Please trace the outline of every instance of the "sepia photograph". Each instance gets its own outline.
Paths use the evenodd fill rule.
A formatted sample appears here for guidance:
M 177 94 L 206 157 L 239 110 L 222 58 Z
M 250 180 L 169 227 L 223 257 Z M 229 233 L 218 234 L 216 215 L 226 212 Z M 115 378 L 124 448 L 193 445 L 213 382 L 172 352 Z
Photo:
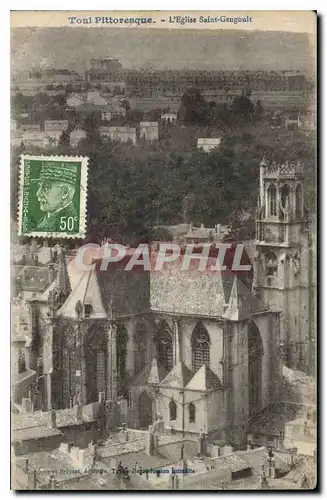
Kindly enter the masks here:
M 292 491 L 317 489 L 317 308 L 316 252 L 317 230 L 317 14 L 313 11 L 208 11 L 113 12 L 12 11 L 10 44 L 11 256 L 11 331 L 10 344 L 11 388 L 11 490 L 241 491 L 254 490 Z

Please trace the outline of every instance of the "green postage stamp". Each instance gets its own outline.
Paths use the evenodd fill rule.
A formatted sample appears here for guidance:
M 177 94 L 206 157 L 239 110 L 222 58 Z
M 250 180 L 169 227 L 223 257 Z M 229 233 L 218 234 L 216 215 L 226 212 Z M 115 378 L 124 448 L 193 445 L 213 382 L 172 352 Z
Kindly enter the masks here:
M 59 238 L 84 238 L 86 229 L 86 211 L 87 189 L 88 157 L 50 156 L 38 156 L 22 155 L 20 166 L 19 222 L 18 235 L 23 236 L 48 237 Z

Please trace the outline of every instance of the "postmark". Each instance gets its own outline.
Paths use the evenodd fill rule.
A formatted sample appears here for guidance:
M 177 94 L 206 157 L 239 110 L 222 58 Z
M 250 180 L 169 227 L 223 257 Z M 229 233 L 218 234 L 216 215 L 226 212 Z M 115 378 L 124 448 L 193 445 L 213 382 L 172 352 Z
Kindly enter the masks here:
M 38 156 L 22 155 L 20 165 L 20 183 L 19 202 L 18 235 L 23 236 L 62 238 L 84 238 L 86 233 L 86 215 L 88 164 L 88 157 L 60 156 Z

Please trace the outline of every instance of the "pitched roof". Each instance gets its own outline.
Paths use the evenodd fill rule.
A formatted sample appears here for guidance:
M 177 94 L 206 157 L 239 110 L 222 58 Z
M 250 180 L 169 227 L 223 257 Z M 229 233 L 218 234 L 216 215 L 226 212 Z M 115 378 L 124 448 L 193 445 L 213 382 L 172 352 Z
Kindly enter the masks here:
M 211 368 L 204 364 L 195 374 L 189 382 L 186 387 L 186 389 L 204 391 L 209 390 L 213 390 L 222 388 L 222 385 L 218 377 L 211 369 Z
M 159 364 L 155 357 L 137 376 L 131 383 L 132 386 L 143 386 L 151 384 L 159 384 L 166 375 L 167 371 L 163 365 Z
M 268 310 L 268 307 L 257 298 L 252 293 L 244 283 L 239 279 L 235 276 L 230 296 L 227 307 L 222 317 L 231 321 L 238 321 L 249 318 L 252 314 L 263 311 Z
M 76 304 L 79 300 L 83 306 L 86 304 L 92 306 L 92 311 L 90 314 L 90 318 L 106 318 L 107 315 L 103 305 L 100 289 L 98 282 L 96 272 L 90 271 L 82 274 L 81 278 L 76 286 L 63 305 L 57 313 L 57 315 L 66 317 L 75 318 L 77 317 Z
M 173 368 L 163 380 L 160 384 L 161 387 L 181 388 L 185 388 L 186 386 L 193 376 L 193 373 L 184 363 L 180 362 L 173 367 Z

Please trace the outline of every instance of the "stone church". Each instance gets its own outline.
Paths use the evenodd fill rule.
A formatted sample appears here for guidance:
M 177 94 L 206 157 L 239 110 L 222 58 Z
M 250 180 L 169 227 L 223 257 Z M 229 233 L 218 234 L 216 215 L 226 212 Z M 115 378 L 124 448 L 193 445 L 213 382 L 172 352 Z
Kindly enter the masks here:
M 299 363 L 299 355 L 308 360 L 308 353 L 304 347 L 310 337 L 311 283 L 307 274 L 309 239 L 308 224 L 304 216 L 301 175 L 295 166 L 273 166 L 263 162 L 260 167 L 260 200 L 256 225 L 256 249 L 253 273 L 237 274 L 230 269 L 212 274 L 182 270 L 178 261 L 162 272 L 125 272 L 122 263 L 112 264 L 104 271 L 96 259 L 91 271 L 77 272 L 75 258 L 67 259 L 62 252 L 42 247 L 42 260 L 38 257 L 40 249 L 32 249 L 15 264 L 16 295 L 14 313 L 16 317 L 13 340 L 14 371 L 20 371 L 20 375 L 12 377 L 21 396 L 23 392 L 22 381 L 39 396 L 34 400 L 45 409 L 70 407 L 78 402 L 88 404 L 97 401 L 101 392 L 108 401 L 119 403 L 119 421 L 136 428 L 147 428 L 159 415 L 168 431 L 186 434 L 201 433 L 217 438 L 240 442 L 245 435 L 248 420 L 269 404 L 278 401 L 283 357 L 289 362 Z
M 312 231 L 304 205 L 303 194 L 304 171 L 301 163 L 287 163 L 280 165 L 263 160 L 260 165 L 260 194 L 257 212 L 256 231 L 256 251 L 254 265 L 254 278 L 253 285 L 256 295 L 268 305 L 281 311 L 281 336 L 282 358 L 284 364 L 300 370 L 314 372 L 316 353 L 316 299 L 315 250 L 312 244 Z

